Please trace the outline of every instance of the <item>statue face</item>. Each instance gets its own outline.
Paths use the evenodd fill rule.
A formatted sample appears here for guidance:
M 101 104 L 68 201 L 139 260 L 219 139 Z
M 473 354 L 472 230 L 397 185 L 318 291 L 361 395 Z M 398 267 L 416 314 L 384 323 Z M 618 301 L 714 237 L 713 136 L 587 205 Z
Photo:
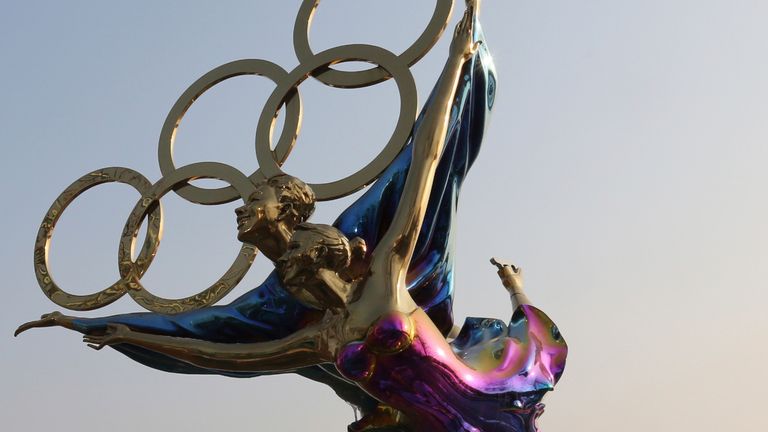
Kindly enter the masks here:
M 274 231 L 276 226 L 279 221 L 281 205 L 276 192 L 274 188 L 266 184 L 261 184 L 249 198 L 248 202 L 235 210 L 237 218 L 238 240 L 256 245 L 260 237 L 267 236 Z
M 324 266 L 324 261 L 318 252 L 322 248 L 323 238 L 319 235 L 310 231 L 296 231 L 291 238 L 288 246 L 288 250 L 281 256 L 276 265 L 282 280 L 286 287 L 291 290 L 302 290 L 306 288 L 309 283 L 314 285 L 317 281 L 315 276 L 318 270 Z
M 354 289 L 341 274 L 348 274 L 351 261 L 351 252 L 349 242 L 343 233 L 330 225 L 303 223 L 297 226 L 283 254 L 276 262 L 276 268 L 284 287 L 292 296 L 308 306 L 321 310 L 332 308 L 345 308 L 350 298 L 350 291 Z

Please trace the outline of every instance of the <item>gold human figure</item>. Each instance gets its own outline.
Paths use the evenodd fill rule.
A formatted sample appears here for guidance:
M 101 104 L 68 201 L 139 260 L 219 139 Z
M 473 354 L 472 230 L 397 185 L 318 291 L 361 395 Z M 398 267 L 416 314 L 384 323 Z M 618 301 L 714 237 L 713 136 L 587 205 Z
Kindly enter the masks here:
M 273 341 L 253 343 L 222 343 L 137 332 L 124 325 L 110 325 L 105 334 L 87 334 L 83 340 L 96 350 L 108 345 L 131 344 L 206 369 L 237 372 L 268 372 L 291 371 L 310 366 L 333 363 L 342 375 L 382 403 L 376 413 L 384 419 L 377 425 L 405 424 L 419 430 L 529 430 L 541 410 L 537 400 L 552 387 L 562 373 L 567 347 L 551 320 L 530 305 L 522 290 L 520 269 L 492 261 L 499 269 L 499 273 L 516 309 L 508 334 L 480 347 L 465 351 L 455 350 L 421 308 L 414 301 L 407 290 L 406 275 L 425 214 L 435 170 L 444 146 L 452 102 L 463 65 L 479 48 L 473 41 L 473 25 L 478 2 L 468 1 L 466 12 L 456 28 L 447 63 L 433 93 L 432 105 L 413 137 L 413 158 L 393 221 L 363 267 L 359 258 L 366 245 L 359 239 L 349 241 L 339 230 L 327 225 L 300 223 L 278 236 L 271 255 L 284 251 L 275 264 L 284 287 L 303 303 L 324 311 L 326 316 L 287 337 Z M 250 227 L 260 226 L 249 218 L 259 216 L 243 210 L 238 216 L 239 237 L 243 238 Z M 503 396 L 515 394 L 512 406 L 502 406 Z M 411 403 L 424 397 L 434 403 Z M 525 335 L 529 324 L 531 337 Z
M 105 335 L 86 335 L 83 340 L 96 350 L 108 345 L 127 343 L 167 355 L 200 367 L 235 372 L 289 371 L 323 363 L 335 363 L 344 375 L 387 405 L 381 407 L 392 423 L 402 420 L 397 410 L 408 413 L 408 407 L 395 400 L 389 401 L 365 372 L 359 377 L 343 363 L 347 353 L 363 340 L 369 341 L 377 355 L 390 356 L 405 353 L 415 340 L 430 344 L 435 352 L 452 353 L 451 347 L 429 318 L 416 304 L 408 292 L 405 278 L 424 217 L 432 181 L 445 138 L 451 106 L 462 65 L 478 48 L 471 37 L 476 4 L 468 1 L 468 7 L 454 34 L 449 57 L 436 88 L 433 109 L 426 113 L 422 125 L 414 136 L 413 156 L 401 200 L 389 229 L 371 254 L 369 263 L 363 271 L 352 270 L 354 251 L 365 247 L 357 240 L 354 249 L 342 233 L 331 226 L 302 223 L 297 225 L 285 252 L 277 261 L 278 273 L 285 287 L 303 302 L 325 310 L 325 318 L 285 338 L 269 342 L 228 344 L 136 332 L 124 325 L 111 325 Z M 515 305 L 528 303 L 522 292 L 519 270 L 515 267 L 502 265 L 494 261 Z M 394 343 L 379 333 L 391 322 L 399 323 Z M 431 425 L 428 420 L 411 416 L 407 421 L 418 428 Z M 498 381 L 505 379 L 504 368 L 486 371 Z M 451 364 L 472 370 L 454 358 Z
M 372 325 L 382 316 L 393 313 L 408 315 L 423 313 L 408 293 L 405 277 L 424 216 L 433 177 L 444 143 L 450 111 L 462 65 L 478 48 L 472 38 L 476 1 L 468 1 L 467 9 L 456 28 L 450 48 L 450 54 L 436 87 L 433 109 L 426 113 L 414 136 L 413 161 L 409 169 L 401 200 L 389 229 L 373 251 L 366 271 L 356 279 L 349 282 L 342 277 L 350 265 L 352 250 L 346 237 L 334 227 L 307 223 L 297 225 L 286 252 L 277 262 L 278 272 L 286 289 L 312 298 L 321 303 L 326 311 L 324 319 L 280 340 L 250 344 L 222 344 L 190 339 L 137 333 L 124 326 L 113 326 L 107 334 L 99 336 L 85 336 L 84 340 L 96 348 L 119 343 L 130 343 L 172 356 L 199 366 L 222 370 L 241 371 L 286 371 L 316 364 L 334 362 L 339 351 L 345 344 L 364 338 Z
M 546 364 L 531 375 L 542 375 L 549 386 L 515 386 L 519 376 L 520 346 L 510 338 L 499 338 L 493 351 L 480 350 L 460 359 L 439 330 L 408 293 L 406 275 L 424 218 L 435 172 L 445 141 L 450 112 L 463 65 L 479 48 L 473 41 L 473 25 L 479 1 L 467 1 L 467 9 L 454 34 L 449 57 L 433 94 L 431 109 L 427 111 L 413 137 L 413 157 L 400 201 L 391 224 L 366 262 L 360 259 L 365 253 L 365 243 L 359 239 L 348 240 L 341 232 L 330 226 L 305 223 L 294 205 L 280 205 L 276 188 L 260 189 L 245 207 L 238 209 L 238 238 L 256 244 L 276 264 L 279 277 L 286 289 L 301 302 L 325 313 L 322 319 L 282 339 L 255 343 L 218 343 L 197 339 L 157 335 L 136 331 L 124 325 L 110 325 L 105 334 L 87 334 L 83 340 L 96 350 L 108 345 L 127 344 L 144 348 L 205 369 L 238 372 L 269 372 L 290 371 L 326 363 L 334 363 L 343 376 L 380 401 L 381 425 L 393 425 L 403 421 L 419 430 L 455 430 L 453 417 L 437 418 L 427 405 L 409 404 L 406 396 L 426 392 L 448 402 L 464 391 L 472 394 L 474 406 L 450 405 L 450 411 L 460 418 L 471 418 L 478 405 L 497 406 L 500 392 L 548 391 L 563 371 L 550 373 Z M 548 320 L 536 310 L 525 309 L 526 319 L 536 321 L 551 336 L 553 349 L 536 345 L 529 353 L 551 355 L 554 363 L 564 363 L 565 344 L 555 326 L 546 327 Z M 518 312 L 529 303 L 523 292 L 519 268 L 494 262 Z M 430 387 L 426 390 L 416 387 L 417 380 L 387 381 L 382 377 L 402 366 L 413 367 L 423 372 Z M 45 319 L 25 325 L 21 329 L 44 326 Z M 536 418 L 532 407 L 525 415 Z M 460 430 L 493 430 L 479 427 Z M 517 401 L 523 408 L 529 402 Z
M 160 352 L 202 367 L 234 371 L 287 371 L 306 366 L 334 362 L 341 348 L 348 343 L 364 338 L 373 324 L 381 317 L 393 313 L 407 315 L 424 314 L 408 293 L 405 278 L 424 216 L 435 170 L 443 147 L 451 108 L 462 65 L 478 48 L 471 35 L 478 0 L 468 0 L 466 10 L 454 33 L 449 56 L 436 87 L 433 109 L 427 112 L 420 127 L 414 136 L 414 155 L 400 202 L 391 225 L 371 255 L 367 271 L 351 282 L 340 276 L 348 271 L 353 252 L 345 235 L 332 226 L 306 223 L 298 224 L 287 246 L 287 250 L 277 261 L 277 268 L 286 289 L 320 302 L 326 311 L 325 319 L 280 340 L 247 344 L 223 344 L 190 339 L 137 333 L 124 326 L 112 326 L 104 336 L 84 336 L 85 341 L 95 348 L 122 343 L 128 343 Z M 251 225 L 244 216 L 241 227 Z

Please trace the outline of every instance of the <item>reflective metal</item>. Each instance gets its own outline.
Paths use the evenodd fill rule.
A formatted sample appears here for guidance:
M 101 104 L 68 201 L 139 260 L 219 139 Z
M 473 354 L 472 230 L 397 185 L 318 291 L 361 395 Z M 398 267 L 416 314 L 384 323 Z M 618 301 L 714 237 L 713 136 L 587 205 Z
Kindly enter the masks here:
M 179 98 L 171 109 L 163 125 L 160 136 L 158 150 L 158 158 L 161 171 L 164 176 L 171 175 L 176 168 L 173 159 L 176 132 L 186 112 L 201 95 L 214 86 L 228 79 L 245 75 L 256 75 L 268 78 L 277 84 L 285 80 L 288 74 L 283 68 L 269 61 L 258 59 L 246 59 L 230 62 L 213 69 L 194 82 Z M 283 130 L 274 151 L 274 158 L 281 164 L 286 160 L 292 149 L 301 124 L 301 101 L 297 93 L 291 93 L 286 101 L 285 120 Z M 236 190 L 231 187 L 207 189 L 185 183 L 174 190 L 178 195 L 193 203 L 212 205 L 231 202 L 240 197 Z M 258 169 L 249 177 L 254 181 L 264 180 L 265 176 Z
M 397 58 L 407 66 L 412 66 L 428 53 L 441 36 L 450 18 L 453 5 L 453 0 L 436 0 L 435 9 L 431 18 L 425 29 L 415 42 Z M 381 66 L 359 71 L 338 71 L 331 68 L 313 72 L 313 77 L 327 85 L 334 87 L 347 88 L 366 87 L 389 79 L 393 75 L 385 68 Z M 301 63 L 309 62 L 315 55 L 310 47 L 309 34 L 312 21 L 315 13 L 320 4 L 320 0 L 303 0 L 294 25 L 293 39 L 294 49 L 297 57 Z
M 226 273 L 209 287 L 195 295 L 180 299 L 167 299 L 156 296 L 147 291 L 140 281 L 145 264 L 139 260 L 135 262 L 131 259 L 136 237 L 143 222 L 152 209 L 158 206 L 160 198 L 177 186 L 193 179 L 217 179 L 229 183 L 237 192 L 245 203 L 256 189 L 253 183 L 239 171 L 226 164 L 210 162 L 201 162 L 179 168 L 153 185 L 136 205 L 128 218 L 121 238 L 119 251 L 120 275 L 130 288 L 129 293 L 138 304 L 151 311 L 173 314 L 195 309 L 215 303 L 231 291 L 245 275 L 251 265 L 256 254 L 256 248 L 247 243 L 243 243 L 235 260 Z
M 62 306 L 73 305 L 83 310 L 111 302 L 127 291 L 141 306 L 159 313 L 128 314 L 101 318 L 77 318 L 55 312 L 19 326 L 16 335 L 32 328 L 58 326 L 84 333 L 83 341 L 96 350 L 108 345 L 139 362 L 164 371 L 250 377 L 279 372 L 294 372 L 327 385 L 364 414 L 347 428 L 351 431 L 533 431 L 543 410 L 542 399 L 563 373 L 568 348 L 557 326 L 525 296 L 520 268 L 492 259 L 504 287 L 508 290 L 514 312 L 509 323 L 489 318 L 468 318 L 460 329 L 453 326 L 452 305 L 453 278 L 452 225 L 461 184 L 475 158 L 495 99 L 496 77 L 476 14 L 480 0 L 467 0 L 467 8 L 454 33 L 447 62 L 428 101 L 415 121 L 415 86 L 407 65 L 425 49 L 421 40 L 399 57 L 381 48 L 352 44 L 309 55 L 307 41 L 301 64 L 288 73 L 270 63 L 253 60 L 229 63 L 200 78 L 177 102 L 164 125 L 159 153 L 164 176 L 153 186 L 139 174 L 123 168 L 102 169 L 78 180 L 53 204 L 38 234 L 35 256 L 36 272 L 45 294 Z M 308 185 L 279 169 L 294 144 L 301 117 L 298 86 L 311 75 L 331 85 L 360 88 L 393 76 L 401 94 L 401 113 L 395 133 L 379 156 L 353 175 L 332 183 Z M 176 300 L 157 297 L 145 290 L 140 281 L 158 248 L 161 232 L 160 198 L 177 188 L 189 201 L 212 205 L 241 198 L 246 204 L 236 210 L 239 239 L 245 242 L 234 264 L 216 283 L 199 294 Z M 101 293 L 82 297 L 67 295 L 52 282 L 47 268 L 47 250 L 56 220 L 71 201 L 86 189 L 111 180 L 129 183 L 142 193 L 123 230 L 119 253 L 121 281 Z M 256 154 L 260 167 L 250 177 L 225 164 L 206 162 L 175 168 L 172 161 L 173 138 L 179 122 L 196 97 L 220 81 L 241 74 L 266 74 L 277 84 L 260 117 L 256 135 Z M 262 284 L 228 305 L 212 306 L 242 279 L 258 249 L 275 262 L 276 269 Z M 376 181 L 373 185 L 331 225 L 307 223 L 317 200 L 336 199 Z M 270 144 L 275 115 L 284 104 L 292 114 L 274 152 Z M 337 73 L 328 67 L 351 59 L 379 65 L 361 73 Z M 147 217 L 151 226 L 138 260 L 130 259 L 139 228 Z M 200 178 L 217 178 L 232 186 L 216 190 L 193 188 L 187 181 Z M 306 1 L 296 22 L 308 23 L 317 1 Z M 433 25 L 440 9 L 450 2 L 438 1 Z
M 407 141 L 417 113 L 417 92 L 413 77 L 406 65 L 400 62 L 394 54 L 382 48 L 369 45 L 346 45 L 340 47 L 332 48 L 317 54 L 295 68 L 284 81 L 280 83 L 268 100 L 261 114 L 258 125 L 256 139 L 256 156 L 262 171 L 268 177 L 283 174 L 271 150 L 271 134 L 280 106 L 292 97 L 298 86 L 314 72 L 330 65 L 351 61 L 363 61 L 377 64 L 394 77 L 400 96 L 400 112 L 394 132 L 384 148 L 375 159 L 357 172 L 342 179 L 322 184 L 310 184 L 319 201 L 340 198 L 355 192 L 374 181 L 390 164 L 401 150 Z
M 85 175 L 74 182 L 58 196 L 46 214 L 41 224 L 36 237 L 34 251 L 34 267 L 38 283 L 47 297 L 56 304 L 68 309 L 81 311 L 97 309 L 115 301 L 129 291 L 130 287 L 126 279 L 122 278 L 108 287 L 96 293 L 88 295 L 76 295 L 67 293 L 57 285 L 49 269 L 49 256 L 51 240 L 57 223 L 66 208 L 81 194 L 91 188 L 105 183 L 116 182 L 131 185 L 143 195 L 151 189 L 151 183 L 141 174 L 128 168 L 111 167 L 94 171 Z M 145 239 L 133 269 L 134 274 L 139 277 L 145 273 L 154 258 L 160 240 L 162 229 L 162 208 L 158 205 L 147 208 L 148 221 Z

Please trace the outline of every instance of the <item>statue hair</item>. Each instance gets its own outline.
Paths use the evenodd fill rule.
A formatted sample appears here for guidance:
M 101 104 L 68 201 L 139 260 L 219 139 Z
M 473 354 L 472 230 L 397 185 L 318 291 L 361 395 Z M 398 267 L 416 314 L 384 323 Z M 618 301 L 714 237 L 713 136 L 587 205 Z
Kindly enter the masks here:
M 316 246 L 323 246 L 326 250 L 326 254 L 322 258 L 328 260 L 328 263 L 331 268 L 340 269 L 349 267 L 351 259 L 351 250 L 349 241 L 345 235 L 339 230 L 332 226 L 323 224 L 302 223 L 295 227 L 296 232 L 301 231 L 311 232 L 321 237 L 321 242 Z
M 295 224 L 299 224 L 308 220 L 315 210 L 316 197 L 311 187 L 301 180 L 295 177 L 283 174 L 274 176 L 259 183 L 266 184 L 277 191 L 278 200 L 281 204 L 285 204 L 281 212 L 282 218 L 289 217 L 294 219 Z

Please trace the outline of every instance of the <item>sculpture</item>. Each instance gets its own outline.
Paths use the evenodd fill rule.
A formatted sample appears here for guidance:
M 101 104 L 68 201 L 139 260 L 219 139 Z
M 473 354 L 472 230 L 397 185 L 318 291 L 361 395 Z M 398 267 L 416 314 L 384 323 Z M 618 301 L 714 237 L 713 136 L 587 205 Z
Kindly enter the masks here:
M 161 132 L 160 157 L 164 178 L 152 185 L 137 172 L 124 168 L 108 168 L 86 175 L 67 189 L 51 208 L 38 235 L 35 258 L 38 279 L 45 293 L 57 304 L 76 310 L 95 309 L 129 293 L 139 304 L 154 312 L 92 319 L 69 317 L 56 312 L 19 327 L 17 334 L 34 327 L 61 326 L 85 333 L 84 341 L 97 350 L 108 345 L 145 365 L 172 372 L 254 376 L 265 373 L 294 372 L 327 384 L 365 415 L 348 430 L 531 430 L 541 410 L 540 399 L 552 388 L 563 370 L 567 348 L 556 326 L 523 295 L 519 268 L 494 262 L 516 309 L 509 326 L 495 319 L 468 319 L 461 331 L 454 327 L 451 311 L 451 280 L 450 228 L 460 185 L 478 150 L 488 111 L 492 108 L 496 81 L 476 15 L 480 1 L 467 1 L 467 9 L 454 34 L 448 61 L 431 96 L 415 124 L 415 91 L 407 66 L 419 58 L 403 59 L 374 46 L 344 46 L 313 55 L 295 34 L 294 40 L 301 63 L 291 74 L 264 60 L 241 60 L 216 68 L 192 85 L 172 109 Z M 300 110 L 296 87 L 310 75 L 335 86 L 362 87 L 394 76 L 402 98 L 400 124 L 382 153 L 360 172 L 333 183 L 309 186 L 279 169 L 294 143 Z M 199 294 L 180 300 L 160 299 L 144 289 L 140 281 L 158 247 L 161 215 L 158 198 L 171 190 L 197 203 L 216 204 L 241 197 L 247 204 L 237 210 L 238 237 L 244 244 L 238 259 L 219 281 Z M 89 296 L 71 296 L 58 287 L 47 272 L 47 246 L 58 218 L 68 203 L 88 188 L 107 181 L 122 181 L 134 185 L 144 195 L 128 219 L 121 244 L 120 280 L 102 292 Z M 174 129 L 195 98 L 224 78 L 255 72 L 271 77 L 279 84 L 262 113 L 257 134 L 258 171 L 248 177 L 223 164 L 203 163 L 174 168 L 171 153 Z M 262 285 L 226 306 L 211 306 L 233 288 L 246 272 L 258 248 L 278 267 Z M 307 223 L 316 200 L 335 199 L 375 181 L 374 185 L 331 226 Z M 359 58 L 375 61 L 381 66 L 359 74 L 338 72 L 325 68 L 340 61 Z M 289 116 L 275 151 L 270 150 L 270 131 L 277 110 L 284 104 Z M 203 190 L 185 183 L 204 176 L 227 180 L 233 188 Z M 150 223 L 144 247 L 135 262 L 129 254 L 142 221 L 148 217 Z M 305 1 L 296 23 L 307 23 L 318 1 Z M 439 1 L 433 20 L 451 6 L 451 1 Z

